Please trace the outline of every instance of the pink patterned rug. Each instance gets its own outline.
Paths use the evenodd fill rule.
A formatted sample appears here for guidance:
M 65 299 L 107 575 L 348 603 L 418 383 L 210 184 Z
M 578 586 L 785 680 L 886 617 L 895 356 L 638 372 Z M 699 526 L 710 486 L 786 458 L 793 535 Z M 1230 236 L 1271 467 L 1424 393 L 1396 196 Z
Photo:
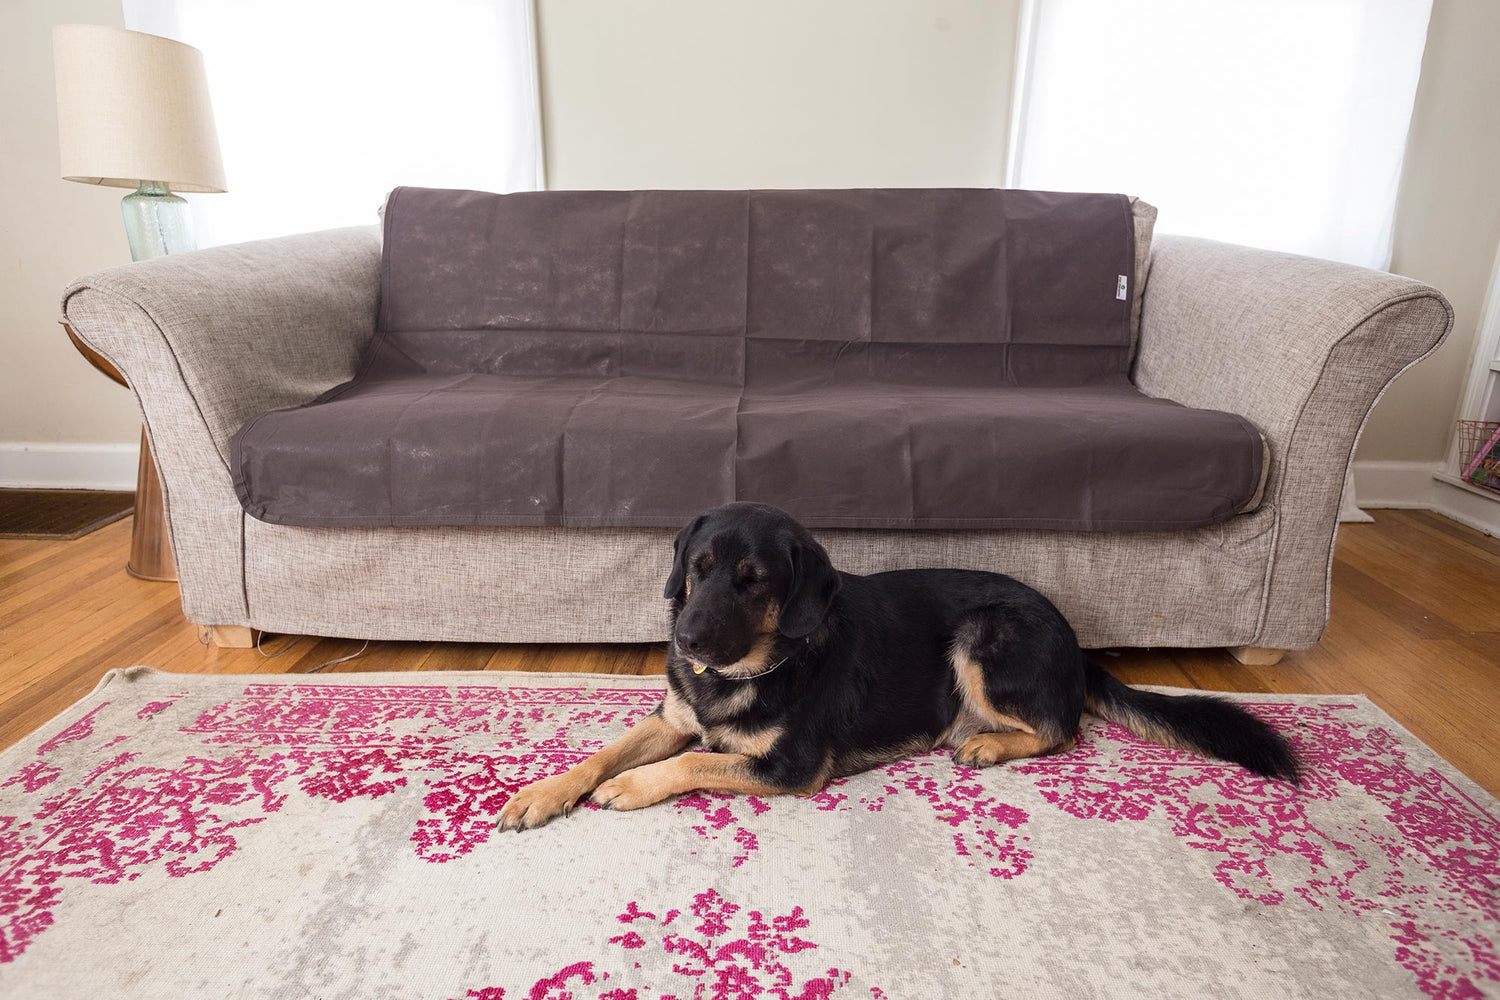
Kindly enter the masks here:
M 809 799 L 694 795 L 633 814 L 584 809 L 539 831 L 496 835 L 493 818 L 516 787 L 567 767 L 656 705 L 661 679 L 504 673 L 190 677 L 137 668 L 109 673 L 89 697 L 0 757 L 0 995 L 9 998 L 243 997 L 468 1000 L 837 998 L 1100 997 L 1479 997 L 1500 985 L 1500 823 L 1496 802 L 1361 697 L 1241 696 L 1254 710 L 1292 736 L 1313 766 L 1303 791 L 1142 742 L 1092 718 L 1075 753 L 977 773 L 937 752 L 833 784 Z

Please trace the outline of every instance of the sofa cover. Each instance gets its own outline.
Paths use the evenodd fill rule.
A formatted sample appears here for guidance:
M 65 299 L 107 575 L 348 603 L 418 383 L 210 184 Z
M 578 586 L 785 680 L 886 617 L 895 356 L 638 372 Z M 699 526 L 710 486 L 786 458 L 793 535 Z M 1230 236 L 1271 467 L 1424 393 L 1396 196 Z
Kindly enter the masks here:
M 386 203 L 377 332 L 357 376 L 306 405 L 259 414 L 233 438 L 234 488 L 248 514 L 272 524 L 307 526 L 474 525 L 679 526 L 702 508 L 741 498 L 777 503 L 817 528 L 1015 528 L 1126 531 L 1181 529 L 1216 524 L 1254 506 L 1265 470 L 1263 438 L 1245 417 L 1144 396 L 1130 381 L 1136 238 L 1130 203 L 1123 196 L 982 190 L 548 192 L 507 195 L 401 187 Z

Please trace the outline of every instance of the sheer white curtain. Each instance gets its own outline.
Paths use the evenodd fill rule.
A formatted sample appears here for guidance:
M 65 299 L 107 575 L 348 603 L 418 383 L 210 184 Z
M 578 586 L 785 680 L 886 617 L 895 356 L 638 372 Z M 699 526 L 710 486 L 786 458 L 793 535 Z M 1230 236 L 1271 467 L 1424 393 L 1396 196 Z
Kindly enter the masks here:
M 1158 231 L 1195 235 L 1384 268 L 1389 262 L 1395 200 L 1432 0 L 1030 0 L 1030 35 L 1012 144 L 1009 183 L 1023 188 L 1123 191 L 1159 206 Z
M 540 189 L 543 180 L 532 5 L 526 0 L 163 0 L 124 0 L 125 27 L 182 40 L 203 50 L 230 190 L 226 195 L 189 195 L 200 247 L 339 226 L 374 224 L 386 191 L 401 184 L 507 191 Z

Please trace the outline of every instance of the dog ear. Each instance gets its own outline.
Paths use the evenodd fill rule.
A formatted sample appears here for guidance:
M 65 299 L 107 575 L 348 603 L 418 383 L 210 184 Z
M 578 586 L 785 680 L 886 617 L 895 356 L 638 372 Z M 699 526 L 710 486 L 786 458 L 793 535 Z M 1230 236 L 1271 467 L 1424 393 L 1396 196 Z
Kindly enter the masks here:
M 663 596 L 668 599 L 674 599 L 684 594 L 687 572 L 687 560 L 692 537 L 702 525 L 705 520 L 705 515 L 700 515 L 678 532 L 674 542 L 674 553 L 673 566 L 666 583 Z
M 803 638 L 812 632 L 824 619 L 841 585 L 840 578 L 823 547 L 810 537 L 790 541 L 788 545 L 791 568 L 791 583 L 779 618 L 778 629 L 787 638 Z

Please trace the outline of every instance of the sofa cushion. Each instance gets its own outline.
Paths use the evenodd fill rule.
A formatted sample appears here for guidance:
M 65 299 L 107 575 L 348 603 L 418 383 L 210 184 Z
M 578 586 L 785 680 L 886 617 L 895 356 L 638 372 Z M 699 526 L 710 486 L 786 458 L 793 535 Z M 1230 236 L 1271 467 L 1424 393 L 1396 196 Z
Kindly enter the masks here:
M 736 391 L 729 387 L 639 378 L 533 378 L 473 373 L 370 380 L 353 383 L 318 405 L 266 413 L 252 422 L 234 440 L 235 486 L 248 513 L 272 523 L 308 525 L 517 525 L 608 524 L 670 526 L 733 493 Z
M 1124 196 L 999 191 L 563 192 L 503 196 L 402 188 L 387 203 L 378 332 L 358 378 L 304 407 L 264 414 L 243 427 L 232 443 L 232 476 L 245 509 L 260 520 L 293 525 L 679 525 L 701 508 L 739 498 L 778 503 L 812 526 L 1144 530 L 1204 525 L 1228 518 L 1254 500 L 1264 464 L 1259 434 L 1242 418 L 1146 398 L 1130 384 L 1132 286 L 1137 285 L 1136 221 Z
M 1146 397 L 1127 385 L 1048 388 L 862 390 L 848 387 L 784 394 L 749 394 L 732 387 L 644 378 L 539 378 L 464 373 L 362 381 L 315 406 L 263 414 L 235 439 L 235 485 L 248 512 L 264 521 L 296 525 L 470 525 L 679 526 L 699 510 L 736 498 L 770 499 L 813 526 L 1157 530 L 1212 524 L 1243 509 L 1258 487 L 1262 444 L 1254 430 L 1235 416 Z

